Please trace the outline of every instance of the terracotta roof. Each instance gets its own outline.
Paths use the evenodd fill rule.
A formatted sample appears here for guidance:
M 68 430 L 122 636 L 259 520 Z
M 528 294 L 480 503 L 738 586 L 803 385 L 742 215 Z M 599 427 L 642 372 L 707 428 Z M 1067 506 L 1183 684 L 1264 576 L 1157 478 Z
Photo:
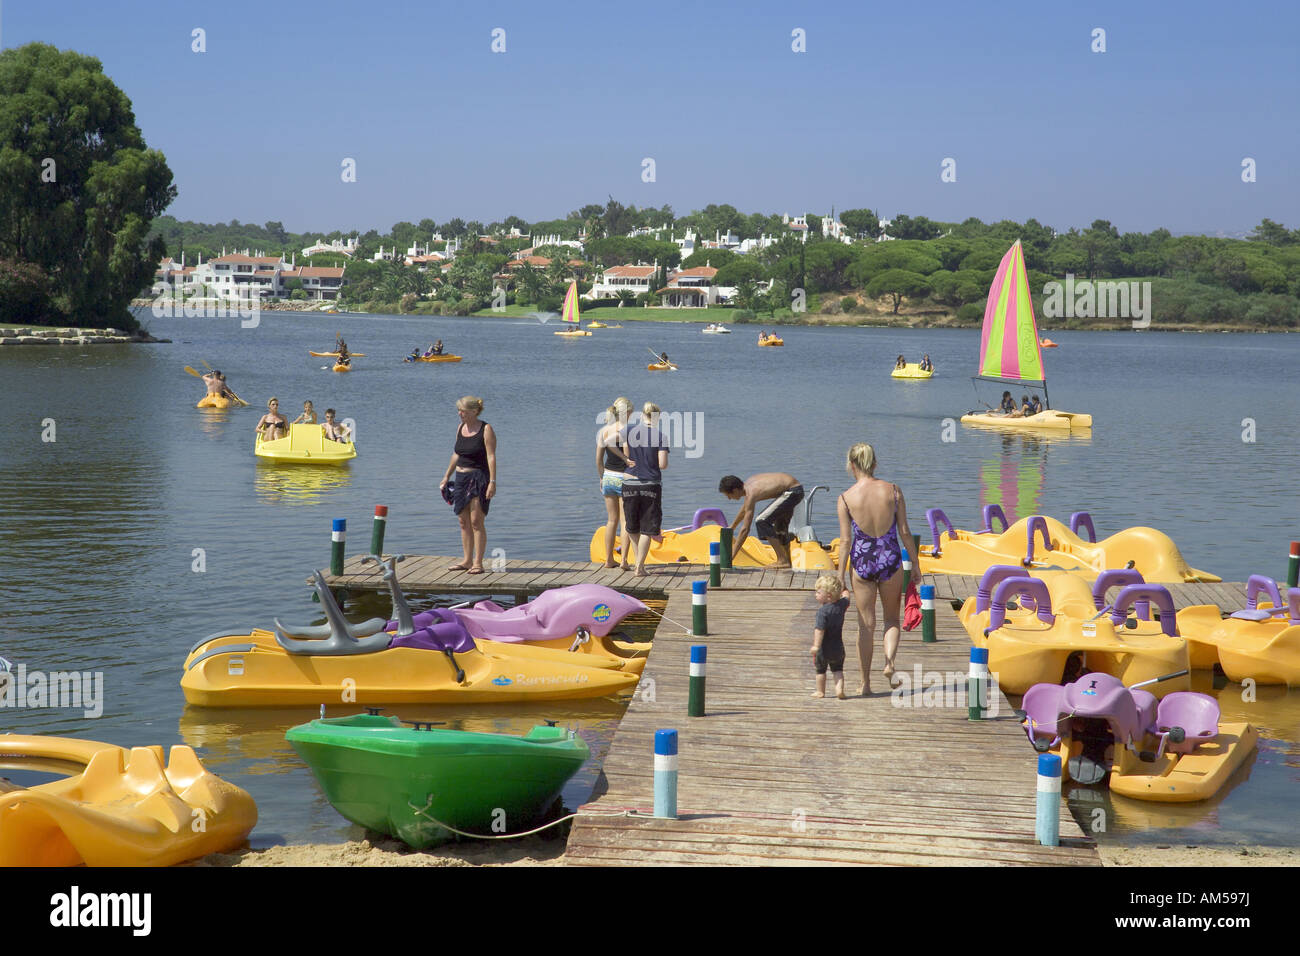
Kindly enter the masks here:
M 526 257 L 511 261 L 506 264 L 506 269 L 512 269 L 522 267 L 525 263 L 537 268 L 543 268 L 547 267 L 551 264 L 552 260 L 545 257 L 531 255 Z
M 299 267 L 298 274 L 302 277 L 327 278 L 339 278 L 344 275 L 345 267 L 309 267 Z
M 605 276 L 647 278 L 653 275 L 656 270 L 655 266 L 627 265 L 619 265 L 604 270 Z
M 703 267 L 696 267 L 675 272 L 672 277 L 674 281 L 679 278 L 687 277 L 711 278 L 718 272 L 717 268 L 707 266 Z

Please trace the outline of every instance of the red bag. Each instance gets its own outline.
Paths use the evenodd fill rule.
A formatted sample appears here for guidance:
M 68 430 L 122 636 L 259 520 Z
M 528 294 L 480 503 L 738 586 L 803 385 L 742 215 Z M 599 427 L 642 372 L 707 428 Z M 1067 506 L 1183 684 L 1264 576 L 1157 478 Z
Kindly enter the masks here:
M 904 603 L 903 628 L 907 632 L 914 629 L 922 622 L 922 614 L 921 603 L 915 580 L 909 581 Z

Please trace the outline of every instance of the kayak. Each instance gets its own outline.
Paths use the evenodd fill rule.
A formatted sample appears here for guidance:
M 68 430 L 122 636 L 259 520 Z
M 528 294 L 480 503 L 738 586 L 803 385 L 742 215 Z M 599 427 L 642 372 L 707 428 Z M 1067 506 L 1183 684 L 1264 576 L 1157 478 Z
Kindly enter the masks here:
M 278 462 L 290 462 L 323 465 L 340 464 L 356 457 L 356 450 L 353 442 L 341 442 L 325 439 L 323 425 L 291 424 L 289 436 L 267 441 L 259 433 L 255 445 L 255 453 L 258 457 Z
M 654 371 L 658 371 L 677 370 L 678 366 L 671 363 L 652 363 L 647 365 L 647 370 Z
M 349 372 L 353 369 L 350 363 L 337 363 L 333 366 L 332 371 L 340 373 Z
M 370 714 L 341 718 L 322 718 L 291 728 L 284 736 L 311 768 L 331 804 L 345 818 L 364 827 L 393 836 L 418 850 L 457 837 L 443 824 L 468 833 L 499 836 L 529 829 L 552 807 L 566 783 L 586 763 L 590 752 L 585 742 L 570 731 L 554 726 L 535 726 L 523 737 L 438 728 L 427 724 L 403 727 L 397 718 Z
M 211 394 L 207 394 L 196 405 L 197 408 L 212 408 L 223 409 L 228 408 L 236 404 L 235 401 L 227 396 Z
M 1048 338 L 1043 338 L 1040 342 L 1040 347 L 1045 348 L 1056 348 L 1060 346 L 1056 343 Z
M 457 355 L 447 354 L 441 355 L 423 356 L 418 361 L 433 363 L 438 362 L 458 362 L 462 361 L 462 357 Z
M 922 370 L 919 363 L 907 363 L 904 368 L 895 367 L 891 373 L 891 377 L 901 379 L 928 379 L 932 377 L 933 373 L 933 369 L 927 370 Z
M 760 339 L 757 344 L 761 347 L 780 346 L 784 345 L 783 339 L 773 336 L 766 339 Z
M 1050 516 L 1036 515 L 1021 519 L 998 535 L 989 527 L 979 533 L 955 528 L 941 509 L 931 508 L 926 513 L 932 542 L 920 548 L 925 573 L 981 575 L 993 565 L 1018 565 L 1026 560 L 1031 568 L 1065 569 L 1089 581 L 1108 569 L 1123 568 L 1131 563 L 1146 583 L 1218 582 L 1221 577 L 1189 566 L 1174 542 L 1160 531 L 1149 527 L 1133 526 L 1100 541 L 1083 539 L 1071 527 L 1092 531 L 1092 518 L 1082 511 L 1073 515 L 1070 528 Z
M 338 357 L 339 353 L 336 351 L 325 352 L 308 350 L 310 355 L 316 357 Z M 355 357 L 365 357 L 365 353 L 350 352 L 349 354 Z
M 181 685 L 188 704 L 212 707 L 264 707 L 337 704 L 345 692 L 360 706 L 381 705 L 573 700 L 631 693 L 638 683 L 638 674 L 607 667 L 588 666 L 570 660 L 579 656 L 553 650 L 546 659 L 514 654 L 514 644 L 480 650 L 471 639 L 466 650 L 446 651 L 417 646 L 387 646 L 393 637 L 376 626 L 371 632 L 383 649 L 354 653 L 312 654 L 293 646 L 317 643 L 264 629 L 215 635 L 196 644 L 185 662 Z
M 1217 605 L 1190 606 L 1178 612 L 1178 627 L 1188 640 L 1191 666 L 1208 670 L 1218 665 L 1229 679 L 1239 683 L 1249 678 L 1257 684 L 1280 684 L 1300 688 L 1300 588 L 1290 589 L 1284 602 L 1276 582 L 1264 576 L 1252 575 L 1247 584 L 1247 607 L 1225 617 Z M 1259 601 L 1260 595 L 1267 595 L 1268 601 Z
M 1000 690 L 1020 695 L 1036 684 L 1056 684 L 1082 671 L 1108 673 L 1128 686 L 1179 672 L 1183 675 L 1155 685 L 1160 694 L 1190 689 L 1187 641 L 1177 633 L 1172 597 L 1165 587 L 1144 584 L 1133 571 L 1106 571 L 1091 590 L 1080 578 L 1059 571 L 1032 578 L 1022 567 L 1002 566 L 989 569 L 981 580 L 977 595 L 964 603 L 958 615 L 975 646 L 988 648 L 990 672 L 997 674 Z M 1100 613 L 1108 589 L 1117 585 L 1123 586 L 1107 614 Z M 1150 606 L 1158 608 L 1161 620 L 1151 621 Z M 1013 612 L 1008 605 L 1013 599 L 1021 605 Z M 1138 619 L 1128 616 L 1137 604 Z
M 243 843 L 257 821 L 257 808 L 249 793 L 206 771 L 190 746 L 173 745 L 165 765 L 162 746 L 127 749 L 109 744 L 69 738 L 0 734 L 0 866 L 169 866 L 212 853 L 231 850 Z M 72 773 L 64 778 L 30 787 L 15 786 L 3 778 L 5 769 Z
M 1092 429 L 1092 417 L 1087 414 L 1065 412 L 1053 409 L 1048 409 L 1031 416 L 1015 417 L 990 413 L 971 412 L 961 417 L 961 424 L 992 427 L 1003 429 L 1034 429 L 1073 430 Z
M 1030 688 L 1024 696 L 1022 725 L 1037 752 L 1060 755 L 1062 779 L 1093 786 L 1107 779 L 1111 791 L 1133 799 L 1162 802 L 1194 802 L 1214 797 L 1255 749 L 1259 732 L 1248 723 L 1221 723 L 1218 701 L 1208 695 L 1186 691 L 1171 692 L 1159 699 L 1144 689 L 1128 687 L 1111 674 L 1090 673 L 1065 686 L 1043 683 Z

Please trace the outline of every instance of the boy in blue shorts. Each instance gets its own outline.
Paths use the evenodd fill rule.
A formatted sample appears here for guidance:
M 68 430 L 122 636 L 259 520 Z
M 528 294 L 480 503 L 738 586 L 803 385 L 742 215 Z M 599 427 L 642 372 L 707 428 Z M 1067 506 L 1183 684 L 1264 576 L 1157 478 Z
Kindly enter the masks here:
M 843 593 L 843 584 L 837 576 L 828 574 L 818 578 L 815 584 L 815 593 L 820 606 L 817 612 L 812 650 L 817 677 L 816 691 L 812 694 L 813 698 L 825 698 L 826 672 L 829 667 L 835 681 L 835 690 L 837 699 L 845 699 L 843 668 L 845 653 L 842 636 L 844 617 L 850 601 Z

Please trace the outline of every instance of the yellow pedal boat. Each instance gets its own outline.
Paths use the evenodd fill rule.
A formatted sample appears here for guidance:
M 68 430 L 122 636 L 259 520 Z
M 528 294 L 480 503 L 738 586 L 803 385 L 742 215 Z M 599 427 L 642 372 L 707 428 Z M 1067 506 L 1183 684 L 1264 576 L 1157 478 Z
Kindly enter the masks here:
M 709 565 L 709 544 L 720 541 L 721 526 L 701 522 L 698 512 L 694 527 L 663 531 L 660 541 L 652 541 L 645 564 L 671 564 L 684 563 Z M 808 570 L 819 569 L 833 570 L 838 566 L 838 538 L 828 549 L 815 540 L 789 542 L 792 568 Z M 738 553 L 733 554 L 733 567 L 769 567 L 777 564 L 777 555 L 773 548 L 751 533 L 743 543 Z M 594 531 L 590 544 L 589 553 L 591 562 L 604 564 L 605 558 L 605 526 L 601 525 Z M 615 543 L 615 557 L 621 556 L 621 543 Z M 701 513 L 718 509 L 700 509 Z
M 266 441 L 258 434 L 255 445 L 255 454 L 260 458 L 272 461 L 324 465 L 340 464 L 357 457 L 354 443 L 333 441 L 325 438 L 322 425 L 294 424 L 290 426 L 290 434 L 282 438 Z
M 257 822 L 257 808 L 250 794 L 207 771 L 189 746 L 174 745 L 165 764 L 162 746 L 127 749 L 108 744 L 67 738 L 0 734 L 0 866 L 167 866 L 240 846 Z M 66 778 L 26 788 L 14 786 L 3 779 L 5 769 L 71 773 Z
M 921 380 L 930 379 L 933 374 L 933 369 L 927 370 L 922 370 L 919 363 L 908 363 L 902 368 L 895 367 L 891 373 L 891 377 L 899 379 L 910 379 Z
M 785 345 L 783 339 L 775 336 L 770 336 L 766 339 L 760 338 L 757 344 L 761 347 L 776 347 Z
M 349 703 L 379 705 L 571 700 L 632 693 L 638 681 L 638 673 L 606 666 L 587 666 L 572 660 L 586 655 L 545 648 L 553 656 L 544 658 L 534 652 L 515 653 L 517 645 L 493 645 L 491 650 L 477 648 L 454 653 L 454 663 L 445 653 L 414 647 L 395 647 L 361 654 L 329 656 L 288 653 L 273 631 L 255 629 L 247 634 L 215 636 L 199 643 L 186 659 L 181 684 L 187 703 L 211 707 L 266 707 Z
M 1104 570 L 1134 566 L 1146 583 L 1219 582 L 1219 576 L 1190 567 L 1170 537 L 1150 527 L 1132 527 L 1096 542 L 1091 517 L 1084 512 L 1074 513 L 1070 528 L 1050 516 L 1036 515 L 1021 519 L 999 534 L 993 532 L 991 519 L 1002 513 L 995 505 L 986 507 L 985 529 L 979 533 L 954 528 L 942 510 L 931 508 L 926 513 L 931 533 L 931 545 L 921 547 L 926 573 L 981 575 L 991 566 L 1028 562 L 1029 569 L 1066 569 L 1090 581 Z M 1071 528 L 1086 528 L 1094 540 L 1084 540 Z
M 1285 603 L 1275 582 L 1264 576 L 1252 575 L 1247 584 L 1247 607 L 1226 617 L 1217 605 L 1189 606 L 1178 613 L 1178 627 L 1188 641 L 1191 664 L 1194 668 L 1211 669 L 1217 664 L 1229 679 L 1239 683 L 1249 678 L 1257 684 L 1284 684 L 1290 687 L 1300 687 L 1300 588 L 1290 589 Z
M 962 416 L 960 420 L 962 424 L 988 427 L 1000 429 L 1045 429 L 1057 431 L 1078 431 L 1092 428 L 1092 417 L 1088 414 L 1066 412 L 1054 409 L 1048 409 L 1035 415 L 1015 417 L 990 413 L 972 412 Z
M 1096 592 L 1078 577 L 1060 571 L 1031 578 L 1022 568 L 1003 566 L 990 569 L 983 577 L 977 595 L 965 602 L 958 614 L 974 645 L 989 648 L 989 671 L 997 675 L 999 686 L 1008 693 L 1022 694 L 1036 684 L 1058 684 L 1084 671 L 1111 674 L 1128 686 L 1183 671 L 1183 675 L 1163 681 L 1155 688 L 1159 695 L 1190 688 L 1187 640 L 1177 633 L 1172 598 L 1164 587 L 1135 583 L 1125 585 L 1104 613 L 1095 606 Z M 1103 601 L 1109 588 L 1138 578 L 1132 571 L 1118 571 L 1098 577 L 1098 590 Z M 1130 619 L 1128 613 L 1135 606 L 1149 619 Z M 1161 620 L 1151 620 L 1147 604 L 1158 607 Z M 1012 611 L 1008 604 L 1018 598 L 1021 605 Z
M 1259 733 L 1247 722 L 1221 722 L 1219 704 L 1210 696 L 1186 691 L 1167 694 L 1159 700 L 1143 689 L 1127 686 L 1110 674 L 1090 673 L 1065 686 L 1039 684 L 1024 694 L 1022 725 L 1037 751 L 1057 753 L 1062 759 L 1062 778 L 1090 786 L 1108 778 L 1110 791 L 1133 799 L 1162 802 L 1196 802 L 1215 796 L 1255 749 Z

